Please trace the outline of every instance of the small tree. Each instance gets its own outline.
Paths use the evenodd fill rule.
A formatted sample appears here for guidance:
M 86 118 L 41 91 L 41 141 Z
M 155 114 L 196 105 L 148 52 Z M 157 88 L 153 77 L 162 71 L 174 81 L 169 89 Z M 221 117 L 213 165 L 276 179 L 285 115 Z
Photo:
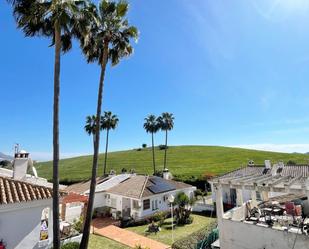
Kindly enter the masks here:
M 175 214 L 176 224 L 179 225 L 190 224 L 193 222 L 193 218 L 191 217 L 190 217 L 192 210 L 192 208 L 191 208 L 195 201 L 194 197 L 190 198 L 183 192 L 181 192 L 177 194 L 175 198 L 175 203 L 178 207 L 175 210 Z
M 142 148 L 145 148 L 143 149 L 147 148 L 147 144 L 145 143 L 143 143 L 142 146 Z

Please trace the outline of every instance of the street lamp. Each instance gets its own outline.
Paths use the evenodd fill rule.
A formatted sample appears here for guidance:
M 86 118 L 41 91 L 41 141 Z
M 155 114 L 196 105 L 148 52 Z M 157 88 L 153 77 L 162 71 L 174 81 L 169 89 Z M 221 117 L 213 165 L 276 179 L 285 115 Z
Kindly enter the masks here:
M 171 205 L 171 211 L 172 225 L 172 243 L 174 243 L 174 239 L 173 228 L 174 230 L 173 225 L 173 204 L 175 199 L 173 195 L 171 193 L 168 198 L 168 200 Z

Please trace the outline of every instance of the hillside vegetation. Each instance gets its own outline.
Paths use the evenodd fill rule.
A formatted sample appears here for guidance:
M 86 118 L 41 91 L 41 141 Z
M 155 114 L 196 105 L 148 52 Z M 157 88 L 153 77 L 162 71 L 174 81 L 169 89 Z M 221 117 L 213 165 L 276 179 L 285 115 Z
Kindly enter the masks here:
M 292 160 L 299 164 L 303 163 L 307 163 L 309 159 L 309 155 L 294 153 L 279 153 L 235 148 L 215 146 L 173 146 L 168 148 L 167 166 L 173 175 L 192 176 L 198 177 L 205 173 L 218 175 L 246 165 L 249 160 L 253 160 L 257 164 L 263 164 L 265 159 L 270 159 L 273 163 L 281 160 L 285 162 Z M 135 169 L 137 173 L 148 174 L 152 174 L 152 157 L 151 148 L 147 148 L 140 151 L 133 150 L 114 152 L 109 153 L 107 165 L 108 171 L 113 169 L 120 173 L 122 168 L 131 169 Z M 90 178 L 91 167 L 92 163 L 92 155 L 60 160 L 60 180 L 76 181 Z M 52 175 L 52 162 L 36 163 L 36 166 L 39 176 L 51 179 Z M 158 170 L 162 170 L 164 151 L 156 148 L 156 161 Z M 100 154 L 98 175 L 102 174 L 104 154 Z

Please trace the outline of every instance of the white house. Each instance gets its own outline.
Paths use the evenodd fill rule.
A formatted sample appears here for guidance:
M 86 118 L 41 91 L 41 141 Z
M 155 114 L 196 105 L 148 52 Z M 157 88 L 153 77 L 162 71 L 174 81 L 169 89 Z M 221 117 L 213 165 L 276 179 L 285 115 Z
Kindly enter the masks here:
M 267 162 L 264 167 L 258 167 L 251 165 L 245 168 L 239 169 L 223 176 L 216 178 L 211 181 L 215 198 L 219 232 L 219 241 L 213 244 L 213 248 L 230 249 L 309 249 L 309 165 L 295 166 L 285 166 L 282 164 L 270 166 Z M 224 201 L 231 201 L 224 196 L 229 194 L 229 190 L 233 190 L 236 195 L 235 200 L 236 207 L 226 212 L 224 210 Z M 260 194 L 261 202 L 257 198 L 257 194 Z M 250 196 L 248 199 L 248 192 Z
M 132 217 L 135 219 L 141 219 L 154 214 L 158 211 L 169 211 L 168 195 L 175 195 L 180 192 L 184 192 L 189 197 L 193 197 L 196 187 L 180 182 L 165 179 L 155 176 L 151 176 L 135 175 L 125 180 L 112 188 L 106 190 L 104 195 L 106 206 L 110 207 L 114 216 L 116 216 L 117 212 L 123 217 Z
M 288 177 L 292 176 L 292 177 L 301 175 L 305 176 L 309 175 L 309 165 L 285 165 L 281 162 L 272 165 L 269 160 L 265 160 L 265 165 L 255 165 L 251 162 L 245 167 L 240 168 L 222 175 L 218 178 L 215 178 L 215 180 L 220 179 L 229 179 L 233 182 L 237 181 L 237 177 L 246 177 L 261 176 L 266 175 Z M 239 191 L 231 185 L 222 185 L 222 194 L 223 204 L 225 209 L 229 209 L 240 205 L 244 202 L 250 200 L 252 195 L 251 190 L 243 189 L 241 193 L 241 199 L 239 196 Z M 265 192 L 256 191 L 257 200 L 261 200 L 267 197 L 262 196 Z M 274 197 L 283 194 L 271 191 L 267 193 L 269 197 Z M 214 203 L 216 199 L 215 191 L 212 191 L 212 199 Z M 212 190 L 213 188 L 213 181 L 209 180 Z
M 25 182 L 0 176 L 0 238 L 5 244 L 7 249 L 22 249 L 47 248 L 52 242 L 52 224 L 51 220 L 52 214 L 52 189 L 44 186 L 40 186 Z
M 134 175 L 132 174 L 122 174 L 118 175 L 111 175 L 107 177 L 98 177 L 96 182 L 97 182 L 95 193 L 94 202 L 94 209 L 100 207 L 106 206 L 104 195 L 104 194 L 106 190 L 115 186 L 132 176 Z M 85 181 L 71 185 L 65 188 L 66 193 L 67 192 L 71 192 L 80 194 L 88 196 L 90 191 L 90 180 L 86 181 Z
M 176 195 L 179 192 L 183 192 L 189 196 L 192 197 L 196 188 L 190 185 L 184 183 L 171 180 L 168 179 L 169 174 L 165 174 L 165 179 L 160 177 L 131 174 L 122 174 L 118 175 L 113 175 L 106 178 L 98 178 L 97 181 L 94 204 L 94 208 L 106 207 L 110 207 L 113 215 L 116 219 L 117 213 L 124 217 L 133 217 L 136 219 L 141 219 L 153 214 L 158 211 L 165 211 L 169 210 L 169 206 L 167 198 L 170 194 Z M 86 195 L 89 195 L 90 180 L 85 182 L 79 183 L 69 186 L 65 190 L 68 192 L 73 192 Z

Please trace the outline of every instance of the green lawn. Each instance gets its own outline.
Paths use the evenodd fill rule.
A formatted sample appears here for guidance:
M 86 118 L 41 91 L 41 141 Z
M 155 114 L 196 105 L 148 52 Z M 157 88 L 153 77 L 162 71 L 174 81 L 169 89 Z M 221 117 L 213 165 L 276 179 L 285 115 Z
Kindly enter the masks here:
M 108 238 L 96 235 L 91 235 L 89 242 L 88 249 L 127 249 L 131 248 L 122 244 L 109 239 Z
M 182 226 L 176 226 L 174 230 L 174 241 L 176 241 L 185 237 L 199 230 L 208 226 L 210 222 L 214 221 L 216 219 L 198 215 L 192 214 L 193 219 L 194 217 L 193 223 L 188 225 Z M 146 233 L 148 226 L 148 225 L 126 228 L 126 229 L 155 240 L 159 241 L 168 245 L 172 245 L 172 236 L 171 223 L 171 219 L 167 219 L 161 228 L 161 231 L 156 234 L 152 233 L 151 234 L 147 233 Z
M 296 153 L 280 153 L 260 151 L 216 146 L 173 146 L 168 149 L 167 156 L 167 165 L 172 174 L 191 176 L 199 176 L 205 172 L 209 173 L 220 174 L 238 168 L 247 164 L 248 160 L 253 160 L 257 163 L 262 164 L 266 158 L 273 162 L 293 160 L 299 163 L 307 163 L 308 155 Z M 139 173 L 148 174 L 152 174 L 152 156 L 151 149 L 147 148 L 140 151 L 133 150 L 114 152 L 108 154 L 108 170 L 115 169 L 118 173 L 123 168 L 129 169 L 133 168 Z M 60 163 L 60 179 L 78 180 L 87 179 L 90 177 L 91 171 L 92 156 L 84 156 L 61 160 Z M 52 162 L 45 162 L 35 164 L 40 177 L 51 179 L 52 175 Z M 163 169 L 163 151 L 156 148 L 156 161 L 158 169 Z M 100 155 L 98 175 L 102 174 L 103 162 L 103 153 Z

